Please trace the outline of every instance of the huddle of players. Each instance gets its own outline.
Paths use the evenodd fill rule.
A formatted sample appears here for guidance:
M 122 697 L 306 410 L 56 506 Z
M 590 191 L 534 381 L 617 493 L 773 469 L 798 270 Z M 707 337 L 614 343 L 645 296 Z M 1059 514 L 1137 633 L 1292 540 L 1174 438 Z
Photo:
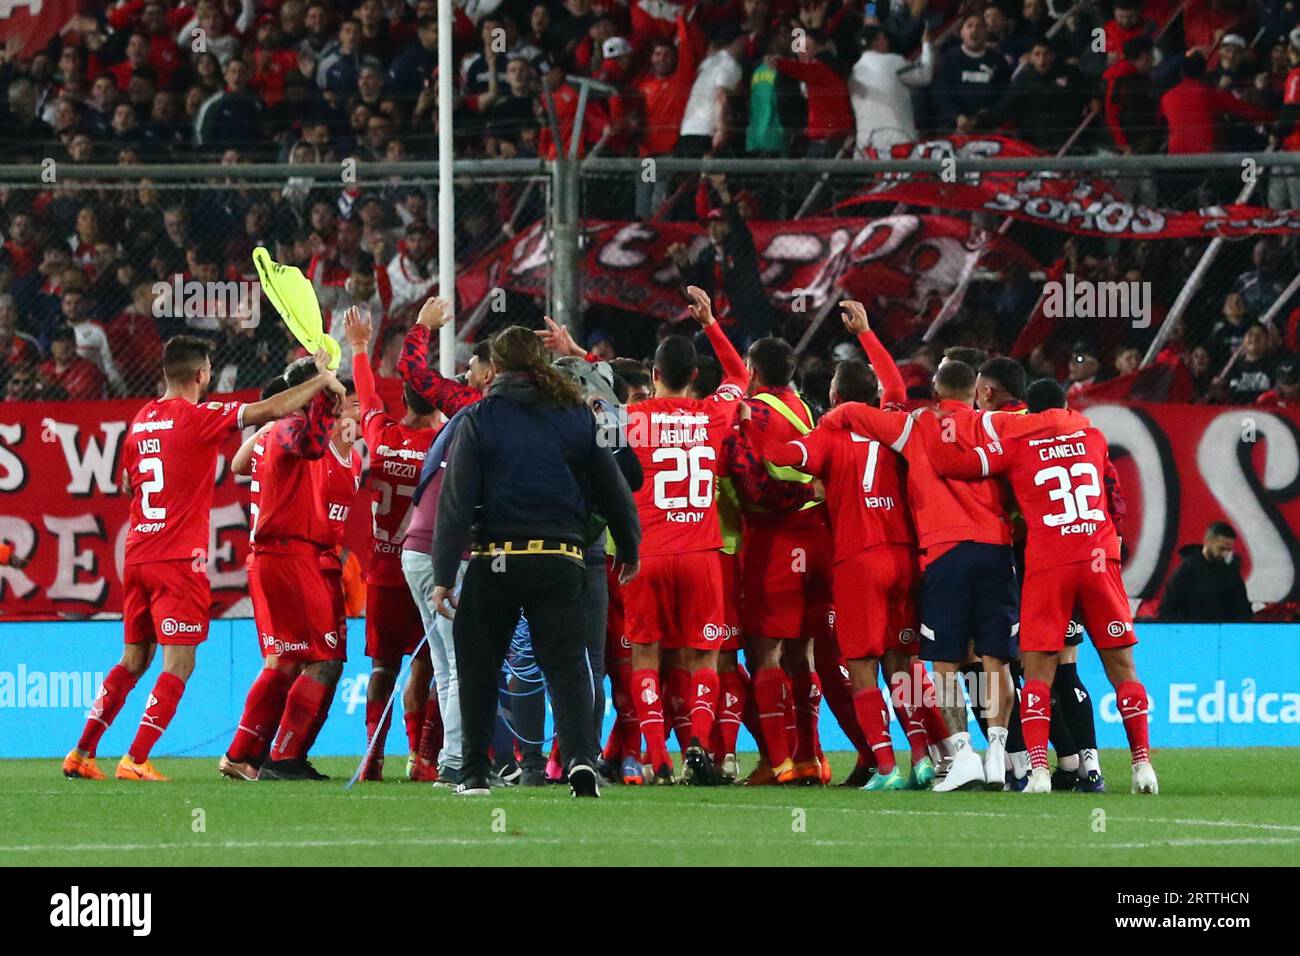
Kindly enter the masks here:
M 747 723 L 761 750 L 760 764 L 746 783 L 827 783 L 830 771 L 818 745 L 817 718 L 822 695 L 860 754 L 849 782 L 870 791 L 929 787 L 1052 790 L 1047 745 L 1060 655 L 1076 609 L 1097 647 L 1113 684 L 1133 755 L 1135 791 L 1157 791 L 1147 752 L 1146 696 L 1132 665 L 1133 628 L 1119 573 L 1119 543 L 1106 490 L 1115 486 L 1104 439 L 1081 415 L 1067 411 L 1059 385 L 1035 384 L 1033 415 L 1019 402 L 1001 413 L 975 409 L 976 370 L 949 360 L 936 373 L 934 414 L 911 414 L 896 408 L 906 397 L 902 379 L 857 302 L 843 302 L 845 326 L 858 335 L 871 363 L 840 362 L 830 391 L 834 409 L 817 422 L 791 386 L 795 361 L 787 342 L 758 340 L 743 362 L 713 320 L 706 295 L 690 288 L 691 309 L 717 355 L 717 366 L 697 356 L 689 338 L 669 337 L 656 350 L 648 397 L 629 401 L 625 438 L 641 460 L 646 480 L 636 496 L 643 529 L 641 574 L 619 590 L 612 580 L 607 664 L 619 719 L 605 748 L 603 773 L 631 784 L 734 782 L 738 774 L 734 751 L 739 725 Z M 986 674 L 976 706 L 991 744 L 982 762 L 971 746 L 959 675 L 974 661 Z M 1056 787 L 1102 787 L 1093 746 L 1062 748 Z M 889 726 L 890 704 L 909 740 L 913 764 L 906 779 L 895 764 Z M 1024 601 L 1016 573 L 1011 516 L 1016 502 L 1027 526 Z M 989 373 L 982 405 L 993 409 L 1017 399 Z M 1079 704 L 1087 700 L 1069 658 L 1057 685 Z M 685 767 L 677 779 L 665 741 L 675 731 Z M 1020 657 L 1025 680 L 1017 711 L 1011 665 Z M 634 366 L 615 364 L 637 393 L 647 392 Z M 934 663 L 940 686 L 933 685 L 917 653 Z M 881 664 L 891 693 L 880 691 Z M 748 669 L 736 662 L 743 645 Z
M 149 762 L 149 753 L 173 716 L 195 663 L 195 648 L 206 639 L 211 595 L 206 570 L 211 500 L 219 450 L 227 436 L 250 425 L 264 426 L 243 444 L 231 462 L 232 471 L 250 477 L 251 510 L 249 587 L 264 665 L 249 692 L 239 726 L 219 765 L 222 773 L 234 779 L 323 779 L 306 757 L 324 722 L 346 657 L 346 622 L 340 553 L 347 518 L 361 484 L 361 456 L 353 450 L 360 428 L 371 454 L 371 482 L 376 490 L 372 551 L 367 574 L 367 653 L 374 661 L 367 712 L 368 740 L 378 737 L 378 721 L 402 656 L 413 652 L 425 630 L 401 571 L 399 526 L 436 429 L 436 412 L 412 387 L 405 388 L 406 413 L 400 422 L 386 415 L 363 347 L 354 360 L 355 383 L 338 380 L 326 367 L 327 353 L 293 363 L 253 404 L 202 402 L 211 381 L 210 345 L 201 339 L 178 335 L 164 349 L 165 395 L 143 407 L 131 424 L 124 452 L 122 484 L 132 495 L 124 574 L 124 655 L 106 677 L 77 745 L 64 760 L 63 773 L 71 778 L 104 779 L 95 759 L 98 743 L 161 644 L 165 667 L 150 695 L 137 737 L 115 771 L 118 779 L 166 780 Z M 413 779 L 436 777 L 432 757 L 442 746 L 437 699 L 429 700 L 430 666 L 427 652 L 414 661 L 404 703 Z M 352 309 L 347 318 L 349 337 L 369 341 L 368 320 Z M 409 351 L 427 365 L 427 327 Z M 373 760 L 368 775 L 377 776 L 383 760 Z
M 827 783 L 830 770 L 818 744 L 817 721 L 822 694 L 860 753 L 853 779 L 870 790 L 1004 785 L 1012 689 L 1007 668 L 1018 627 L 1025 680 L 1019 711 L 1032 793 L 1051 789 L 1046 753 L 1058 656 L 1075 607 L 1102 655 L 1134 755 L 1134 789 L 1156 792 L 1146 748 L 1146 696 L 1132 668 L 1132 627 L 1119 573 L 1118 536 L 1101 499 L 1108 462 L 1102 436 L 1053 393 L 1036 416 L 979 415 L 970 405 L 970 366 L 947 362 L 935 380 L 941 418 L 880 409 L 904 398 L 901 378 L 856 303 L 844 303 L 846 326 L 859 335 L 872 364 L 841 362 L 832 385 L 833 410 L 819 424 L 793 389 L 790 346 L 772 338 L 755 343 L 744 363 L 717 324 L 706 293 L 690 288 L 691 309 L 718 357 L 719 376 L 683 336 L 668 337 L 655 352 L 651 397 L 627 406 L 624 433 L 646 476 L 636 498 L 643 529 L 642 572 L 619 592 L 611 581 L 609 672 L 620 717 L 605 756 L 619 757 L 624 782 L 674 783 L 665 717 L 683 745 L 683 782 L 705 784 L 736 779 L 735 740 L 745 720 L 763 752 L 749 783 Z M 362 347 L 353 388 L 326 372 L 324 355 L 286 370 L 285 389 L 251 405 L 200 403 L 211 379 L 206 344 L 180 336 L 165 348 L 167 392 L 134 419 L 124 455 L 124 483 L 134 494 L 126 550 L 124 660 L 108 674 L 81 738 L 62 766 L 69 777 L 103 778 L 94 761 L 99 739 L 162 643 L 165 661 L 135 742 L 116 772 L 122 779 L 165 779 L 148 763 L 149 750 L 170 721 L 206 634 L 209 596 L 205 567 L 211 489 L 220 437 L 248 425 L 269 423 L 242 447 L 234 465 L 251 476 L 255 510 L 248 580 L 265 662 L 220 770 L 237 779 L 322 779 L 305 757 L 326 717 L 347 650 L 338 545 L 361 478 L 355 426 L 361 420 L 380 492 L 368 581 L 367 652 L 375 667 L 366 719 L 372 753 L 384 753 L 379 716 L 400 657 L 412 652 L 426 628 L 402 577 L 397 543 L 439 408 L 448 416 L 482 392 L 439 377 L 427 368 L 428 306 L 402 349 L 408 414 L 398 423 L 385 415 Z M 943 704 L 916 654 L 920 642 L 945 677 L 978 654 L 995 694 L 983 702 L 991 748 L 983 764 L 971 749 L 960 692 L 950 683 Z M 413 778 L 433 779 L 439 724 L 425 660 L 404 701 Z M 995 474 L 1006 474 L 1028 525 L 1025 601 L 1019 623 L 1007 508 Z M 894 764 L 887 700 L 878 687 L 883 662 L 893 708 L 911 743 L 912 768 L 906 780 Z M 368 324 L 350 313 L 348 335 L 369 342 Z M 382 758 L 373 758 L 366 776 L 379 777 Z M 749 670 L 738 664 L 742 632 Z

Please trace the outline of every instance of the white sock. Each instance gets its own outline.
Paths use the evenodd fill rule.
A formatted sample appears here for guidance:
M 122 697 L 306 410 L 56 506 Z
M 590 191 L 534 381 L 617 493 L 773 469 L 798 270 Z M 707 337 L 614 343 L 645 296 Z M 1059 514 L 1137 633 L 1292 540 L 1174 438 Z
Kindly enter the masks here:
M 1005 749 L 1008 736 L 1007 728 L 990 726 L 988 730 L 988 737 L 990 746 L 1000 746 Z
M 952 734 L 943 742 L 949 754 L 954 756 L 961 751 L 970 748 L 970 734 L 966 731 L 960 731 Z
M 1069 772 L 1077 772 L 1080 765 L 1080 759 L 1078 753 L 1065 756 L 1058 756 L 1058 765 L 1060 769 Z
M 1030 765 L 1030 760 L 1027 751 L 1021 751 L 1017 752 L 1009 753 L 1009 757 L 1013 774 L 1018 779 L 1024 778 L 1029 773 Z
M 1080 777 L 1086 777 L 1089 772 L 1095 772 L 1100 773 L 1100 766 L 1097 751 L 1093 749 L 1080 750 L 1081 764 L 1078 773 Z

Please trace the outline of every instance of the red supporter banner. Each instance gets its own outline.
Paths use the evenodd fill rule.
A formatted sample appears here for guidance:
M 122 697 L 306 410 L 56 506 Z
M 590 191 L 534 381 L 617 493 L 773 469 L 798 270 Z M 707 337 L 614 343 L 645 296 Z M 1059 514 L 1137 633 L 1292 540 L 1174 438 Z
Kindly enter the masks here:
M 42 619 L 122 613 L 122 564 L 131 500 L 119 490 L 121 451 L 128 426 L 145 400 L 138 398 L 78 403 L 0 403 L 0 540 L 12 546 L 25 567 L 0 566 L 0 620 Z M 212 589 L 212 616 L 249 616 L 245 560 L 248 553 L 248 483 L 230 471 L 229 461 L 243 439 L 233 435 L 222 448 L 217 463 L 207 563 Z M 352 507 L 345 544 L 365 567 L 369 554 L 371 508 Z M 377 382 L 391 409 L 400 406 L 400 386 L 394 378 Z M 255 401 L 252 392 L 231 397 Z
M 1221 237 L 1247 238 L 1263 234 L 1287 235 L 1300 232 L 1300 210 L 1276 211 L 1264 207 L 1227 205 L 1184 211 L 1149 207 L 1128 202 L 1115 183 L 1100 179 L 1047 171 L 1031 172 L 956 173 L 952 183 L 929 174 L 898 173 L 882 174 L 876 184 L 835 207 L 839 210 L 856 210 L 869 203 L 903 203 L 953 211 L 986 212 L 1076 234 L 1129 240 Z M 913 159 L 1046 156 L 1031 146 L 1002 136 L 982 137 L 950 137 L 894 146 L 887 155 L 872 158 Z
M 1128 512 L 1122 529 L 1126 552 L 1124 581 L 1135 604 L 1140 598 L 1142 614 L 1154 614 L 1161 586 L 1179 563 L 1178 547 L 1199 543 L 1209 522 L 1224 519 L 1236 529 L 1248 594 L 1252 602 L 1267 604 L 1294 602 L 1300 595 L 1297 579 L 1300 557 L 1296 531 L 1300 526 L 1300 407 L 1278 408 L 1080 401 L 1080 408 L 1108 438 L 1112 459 L 1120 475 Z
M 925 330 L 957 283 L 970 257 L 978 256 L 1003 273 L 1037 270 L 1038 264 L 1012 241 L 974 231 L 969 223 L 956 217 L 900 215 L 871 219 L 811 219 L 796 221 L 757 221 L 749 223 L 760 259 L 761 278 L 771 298 L 784 311 L 812 316 L 847 294 L 866 303 L 885 338 L 891 342 Z M 693 223 L 653 223 L 586 220 L 582 293 L 584 300 L 671 321 L 687 317 L 681 280 L 666 251 L 676 241 L 687 245 L 692 255 L 709 241 L 703 228 Z M 457 281 L 457 291 L 470 310 L 496 288 L 538 296 L 544 296 L 552 264 L 547 235 L 540 222 L 465 270 Z M 989 240 L 981 255 L 980 242 Z
M 24 42 L 18 56 L 29 58 L 44 48 L 48 43 L 79 11 L 81 0 L 0 0 L 0 45 L 5 45 L 13 38 L 19 38 Z

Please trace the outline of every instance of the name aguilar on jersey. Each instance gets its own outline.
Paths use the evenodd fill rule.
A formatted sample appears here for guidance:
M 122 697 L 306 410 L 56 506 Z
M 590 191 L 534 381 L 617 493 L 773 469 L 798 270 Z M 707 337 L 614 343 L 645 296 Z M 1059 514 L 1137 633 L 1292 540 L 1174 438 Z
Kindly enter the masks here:
M 627 440 L 634 448 L 638 441 L 646 441 L 652 434 L 655 440 L 647 443 L 657 448 L 656 455 L 663 453 L 666 449 L 688 449 L 697 450 L 712 460 L 714 452 L 708 442 L 708 415 L 697 413 L 671 413 L 653 412 L 647 419 L 640 419 L 646 424 L 630 426 Z M 667 523 L 701 523 L 712 500 L 712 489 L 708 488 L 699 501 L 693 500 L 696 496 L 693 488 L 691 498 L 677 497 L 656 494 L 656 499 L 661 503 Z M 656 475 L 656 481 L 665 484 L 688 477 L 688 472 L 666 471 Z

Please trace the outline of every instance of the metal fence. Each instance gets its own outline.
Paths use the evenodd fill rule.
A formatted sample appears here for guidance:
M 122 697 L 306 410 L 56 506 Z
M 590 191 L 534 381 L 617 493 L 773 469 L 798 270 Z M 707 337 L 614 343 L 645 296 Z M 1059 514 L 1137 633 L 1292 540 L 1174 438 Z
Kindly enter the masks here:
M 1169 340 L 1206 348 L 1205 369 L 1193 371 L 1208 383 L 1239 350 L 1231 329 L 1267 318 L 1274 353 L 1296 346 L 1288 323 L 1300 245 L 1284 225 L 1265 237 L 1245 228 L 1226 241 L 1207 233 L 1176 238 L 1106 238 L 984 209 L 959 209 L 946 202 L 850 202 L 865 192 L 901 182 L 938 187 L 996 178 L 1015 183 L 1045 175 L 1057 189 L 1074 181 L 1106 181 L 1120 198 L 1196 216 L 1205 207 L 1237 202 L 1291 209 L 1300 156 L 1098 157 L 871 161 L 600 159 L 554 163 L 531 160 L 455 163 L 458 338 L 464 344 L 508 322 L 535 324 L 549 311 L 589 342 L 608 338 L 619 355 L 646 356 L 663 330 L 685 317 L 673 297 L 707 241 L 707 219 L 726 189 L 752 233 L 777 329 L 814 362 L 848 340 L 834 319 L 834 303 L 846 293 L 873 300 L 895 354 L 909 358 L 955 344 L 1002 352 L 1025 346 L 1025 329 L 1041 305 L 1045 283 L 1068 273 L 1085 281 L 1141 283 L 1149 296 L 1149 318 L 1069 315 L 1047 324 L 1023 357 L 1036 374 L 1060 371 L 1078 341 L 1089 341 L 1103 363 L 1153 356 Z M 310 269 L 319 285 L 328 328 L 352 302 L 367 303 L 380 318 L 374 355 L 381 373 L 391 373 L 398 343 L 424 296 L 438 288 L 436 242 L 410 225 L 436 223 L 438 185 L 428 163 L 335 166 L 0 167 L 0 215 L 9 254 L 0 269 L 0 378 L 9 399 L 153 394 L 162 340 L 184 330 L 213 339 L 218 388 L 260 387 L 295 351 L 255 286 L 250 251 L 264 244 L 277 260 Z M 104 376 L 67 374 L 69 348 L 91 363 Z M 890 242 L 880 224 L 904 223 L 887 255 L 863 245 Z

